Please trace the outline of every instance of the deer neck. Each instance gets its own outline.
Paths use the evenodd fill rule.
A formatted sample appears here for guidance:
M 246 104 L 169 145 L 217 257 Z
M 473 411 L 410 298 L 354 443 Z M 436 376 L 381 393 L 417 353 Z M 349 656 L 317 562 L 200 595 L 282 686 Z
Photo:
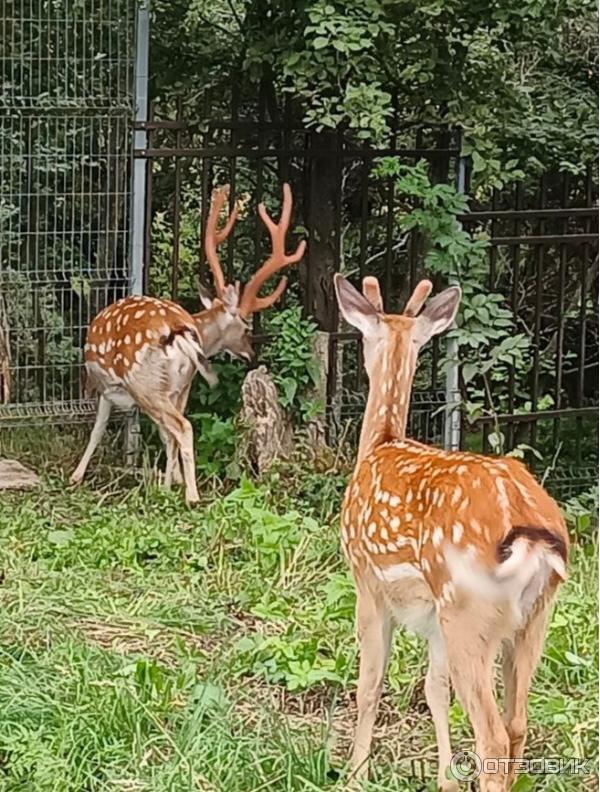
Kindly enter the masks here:
M 369 374 L 369 393 L 361 431 L 357 461 L 357 465 L 381 444 L 392 441 L 405 439 L 412 384 L 416 368 L 417 355 L 410 342 L 406 343 L 397 342 L 387 344 L 383 353 L 376 358 Z
M 217 354 L 221 351 L 222 337 L 222 332 L 219 321 L 219 314 L 223 309 L 220 307 L 214 307 L 192 315 L 202 342 L 202 344 L 206 357 L 211 357 Z

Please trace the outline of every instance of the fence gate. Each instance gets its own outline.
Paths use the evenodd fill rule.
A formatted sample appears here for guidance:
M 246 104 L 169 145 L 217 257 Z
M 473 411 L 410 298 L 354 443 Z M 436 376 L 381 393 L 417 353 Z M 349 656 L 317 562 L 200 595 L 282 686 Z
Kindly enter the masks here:
M 0 64 L 2 84 L 0 103 L 0 363 L 0 426 L 39 419 L 82 419 L 94 408 L 81 397 L 81 348 L 85 331 L 94 313 L 129 290 L 128 251 L 130 172 L 134 94 L 134 49 L 137 0 L 96 0 L 91 4 L 68 0 L 0 0 Z

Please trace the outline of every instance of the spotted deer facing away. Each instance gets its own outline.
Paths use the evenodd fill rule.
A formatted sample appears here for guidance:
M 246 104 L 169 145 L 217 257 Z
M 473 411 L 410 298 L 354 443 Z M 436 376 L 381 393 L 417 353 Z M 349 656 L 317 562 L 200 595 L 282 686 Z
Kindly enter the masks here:
M 216 249 L 230 234 L 237 216 L 235 207 L 222 228 L 218 229 L 219 216 L 228 196 L 228 186 L 214 191 L 205 236 L 206 257 L 214 277 L 216 296 L 213 300 L 203 291 L 201 298 L 207 310 L 192 315 L 173 302 L 144 296 L 126 297 L 107 307 L 94 319 L 88 331 L 84 351 L 88 396 L 98 396 L 98 411 L 88 445 L 78 466 L 70 479 L 73 484 L 81 483 L 90 460 L 104 433 L 113 407 L 128 409 L 136 405 L 157 423 L 166 448 L 167 460 L 164 483 L 167 488 L 174 482 L 181 482 L 180 459 L 185 483 L 187 501 L 192 504 L 199 500 L 195 479 L 192 428 L 184 413 L 192 381 L 198 370 L 211 385 L 217 380 L 207 359 L 223 350 L 248 362 L 253 356 L 249 320 L 253 314 L 272 305 L 284 292 L 287 280 L 283 277 L 272 293 L 263 297 L 259 296 L 260 289 L 274 273 L 302 259 L 306 243 L 300 242 L 293 254 L 285 254 L 285 237 L 292 211 L 292 197 L 289 185 L 285 184 L 283 190 L 284 197 L 280 223 L 273 222 L 262 204 L 257 209 L 271 236 L 272 253 L 241 291 L 239 283 L 232 285 L 226 283 Z
M 469 453 L 448 452 L 406 439 L 407 414 L 419 349 L 434 335 L 445 331 L 453 322 L 460 299 L 460 289 L 452 287 L 433 298 L 419 314 L 432 288 L 428 280 L 418 284 L 402 315 L 385 315 L 377 280 L 365 277 L 362 295 L 339 274 L 335 281 L 338 303 L 345 319 L 361 331 L 370 389 L 361 434 L 356 466 L 345 496 L 341 520 L 342 545 L 356 582 L 360 668 L 357 694 L 358 716 L 352 762 L 356 776 L 366 776 L 375 719 L 395 624 L 401 624 L 428 639 L 429 663 L 424 692 L 434 721 L 439 757 L 438 786 L 446 792 L 459 788 L 446 774 L 451 758 L 448 718 L 450 678 L 474 729 L 477 754 L 482 758 L 521 757 L 525 745 L 528 689 L 542 650 L 547 615 L 558 584 L 565 579 L 568 538 L 559 507 L 520 462 L 510 458 L 492 458 Z M 500 717 L 494 696 L 492 663 L 502 646 L 505 718 Z M 498 792 L 510 788 L 511 774 L 481 775 L 480 786 L 486 792 Z

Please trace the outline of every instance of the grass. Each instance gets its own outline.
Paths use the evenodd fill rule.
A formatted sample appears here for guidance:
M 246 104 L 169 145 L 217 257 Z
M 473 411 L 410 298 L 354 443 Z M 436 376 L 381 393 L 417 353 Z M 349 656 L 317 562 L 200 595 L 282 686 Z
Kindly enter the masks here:
M 227 792 L 341 789 L 353 729 L 356 662 L 353 617 L 354 589 L 339 554 L 336 515 L 345 475 L 284 468 L 260 485 L 245 482 L 227 493 L 207 486 L 202 508 L 187 510 L 179 491 L 169 494 L 105 463 L 82 490 L 68 489 L 57 461 L 49 452 L 43 467 L 44 485 L 40 492 L 5 495 L 0 501 L 0 552 L 3 580 L 0 590 L 0 790 L 14 792 L 217 790 Z M 596 757 L 597 750 L 597 545 L 588 532 L 573 549 L 570 581 L 562 589 L 530 700 L 530 756 Z M 369 790 L 433 790 L 435 737 L 423 695 L 424 647 L 418 639 L 399 633 L 378 721 L 375 772 Z M 520 789 L 597 789 L 597 777 L 521 778 Z M 472 748 L 471 731 L 458 703 L 451 708 L 453 747 Z M 65 436 L 59 452 L 67 473 L 79 444 Z M 20 457 L 31 462 L 37 455 L 33 449 Z

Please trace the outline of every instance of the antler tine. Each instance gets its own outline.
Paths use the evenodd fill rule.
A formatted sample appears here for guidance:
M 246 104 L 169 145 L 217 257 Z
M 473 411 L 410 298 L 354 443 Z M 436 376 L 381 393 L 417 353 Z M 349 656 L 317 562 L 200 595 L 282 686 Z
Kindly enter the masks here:
M 238 211 L 235 205 L 222 230 L 217 228 L 219 217 L 224 204 L 229 195 L 229 184 L 213 191 L 210 210 L 207 222 L 205 238 L 205 251 L 207 260 L 213 274 L 217 296 L 222 297 L 226 287 L 225 279 L 218 257 L 217 248 L 229 235 L 237 218 Z
M 372 276 L 367 276 L 363 278 L 362 284 L 363 288 L 363 294 L 378 312 L 383 312 L 383 301 L 378 280 Z
M 433 284 L 428 280 L 422 280 L 417 285 L 408 301 L 404 310 L 404 316 L 415 317 L 418 313 L 432 290 Z
M 258 296 L 261 287 L 274 273 L 285 267 L 297 262 L 303 257 L 307 242 L 301 241 L 294 252 L 290 254 L 285 254 L 285 238 L 292 212 L 292 195 L 290 185 L 286 182 L 283 186 L 283 204 L 279 222 L 275 223 L 267 212 L 263 203 L 259 204 L 258 211 L 271 236 L 272 252 L 262 266 L 252 277 L 244 289 L 240 306 L 240 313 L 246 317 L 255 312 L 263 310 L 275 303 L 282 296 L 287 284 L 287 277 L 282 277 L 278 285 L 270 295 L 263 297 Z

